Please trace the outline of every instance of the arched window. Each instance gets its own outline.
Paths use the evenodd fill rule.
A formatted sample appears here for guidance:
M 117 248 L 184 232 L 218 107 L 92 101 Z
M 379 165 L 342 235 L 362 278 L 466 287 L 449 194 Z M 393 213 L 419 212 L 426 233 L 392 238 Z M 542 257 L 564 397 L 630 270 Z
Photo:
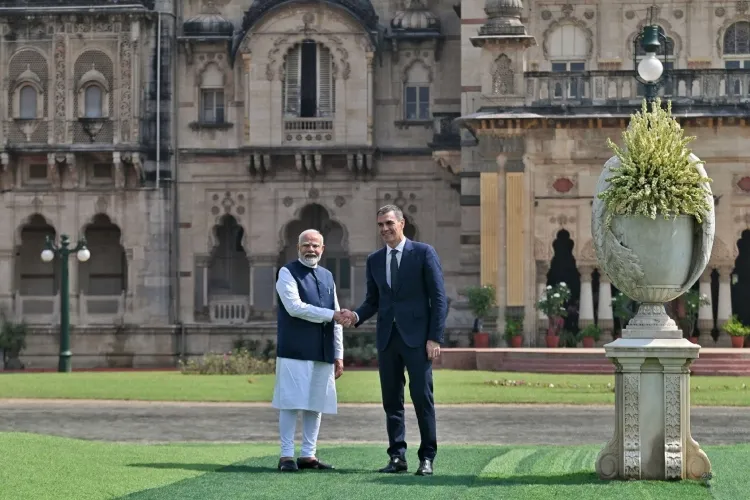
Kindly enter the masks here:
M 725 69 L 750 69 L 750 22 L 746 21 L 741 21 L 733 24 L 727 28 L 724 34 L 723 45 L 723 52 L 725 60 Z
M 571 24 L 563 24 L 554 29 L 548 36 L 545 42 L 548 49 L 548 55 L 551 62 L 551 72 L 581 72 L 586 70 L 586 62 L 588 58 L 588 34 L 581 28 Z M 555 83 L 553 94 L 554 98 L 562 98 L 567 91 L 567 98 L 576 98 L 585 97 L 581 78 L 570 76 L 565 83 L 559 82 Z
M 333 64 L 330 50 L 322 44 L 311 40 L 305 40 L 288 51 L 285 63 L 284 94 L 284 115 L 303 118 L 326 117 L 332 116 L 335 111 L 335 84 L 333 76 Z
M 85 88 L 84 95 L 85 100 L 84 103 L 84 116 L 87 118 L 101 118 L 103 115 L 103 93 L 101 88 L 97 85 L 90 85 Z
M 37 119 L 37 103 L 38 95 L 36 89 L 30 85 L 24 85 L 20 91 L 20 119 Z
M 201 76 L 201 92 L 200 96 L 201 102 L 201 112 L 200 121 L 203 123 L 209 123 L 220 124 L 225 123 L 225 105 L 224 82 L 224 75 L 216 64 L 209 64 Z
M 403 108 L 405 120 L 431 120 L 430 103 L 430 79 L 429 69 L 420 61 L 416 61 L 408 67 L 404 75 L 405 79 L 404 88 L 404 103 Z

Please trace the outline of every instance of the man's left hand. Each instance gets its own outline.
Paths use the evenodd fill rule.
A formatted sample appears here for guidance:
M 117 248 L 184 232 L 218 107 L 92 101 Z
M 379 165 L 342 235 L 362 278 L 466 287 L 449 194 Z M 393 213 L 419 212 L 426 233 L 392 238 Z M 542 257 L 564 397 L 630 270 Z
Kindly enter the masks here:
M 336 359 L 335 361 L 334 359 L 335 375 L 335 379 L 338 379 L 342 374 L 344 369 L 343 360 L 341 359 Z
M 436 342 L 431 340 L 427 340 L 426 348 L 428 359 L 433 360 L 440 356 L 440 344 Z

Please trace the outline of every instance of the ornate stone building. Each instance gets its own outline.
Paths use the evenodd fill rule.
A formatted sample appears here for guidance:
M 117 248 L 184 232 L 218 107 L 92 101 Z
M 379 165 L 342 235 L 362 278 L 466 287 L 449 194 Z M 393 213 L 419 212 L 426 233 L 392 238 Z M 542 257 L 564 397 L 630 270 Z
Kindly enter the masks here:
M 39 259 L 45 235 L 86 236 L 93 257 L 86 264 L 70 259 L 74 366 L 168 364 L 178 355 L 229 349 L 238 337 L 273 338 L 276 301 L 273 284 L 279 265 L 294 257 L 297 233 L 312 226 L 326 235 L 325 265 L 333 271 L 343 306 L 358 305 L 364 294 L 364 258 L 381 244 L 374 220 L 377 207 L 394 202 L 405 209 L 408 236 L 435 245 L 441 257 L 452 307 L 448 320 L 452 339 L 465 344 L 472 318 L 459 291 L 470 284 L 491 283 L 497 285 L 500 319 L 507 313 L 525 317 L 526 345 L 538 345 L 539 318 L 533 306 L 541 286 L 561 280 L 571 283 L 579 306 L 569 325 L 594 321 L 611 328 L 610 289 L 596 271 L 589 230 L 591 195 L 602 164 L 611 154 L 604 139 L 617 139 L 643 94 L 633 75 L 633 39 L 650 15 L 646 3 L 605 0 L 560 2 L 505 0 L 328 0 L 314 3 L 274 0 L 70 0 L 0 1 L 0 53 L 5 101 L 0 146 L 4 239 L 0 246 L 0 301 L 13 316 L 34 326 L 24 360 L 31 366 L 55 365 L 60 285 L 58 268 Z M 745 146 L 750 59 L 750 14 L 745 1 L 671 3 L 653 14 L 667 36 L 670 77 L 663 89 L 689 133 L 699 136 L 693 147 L 714 179 L 718 229 L 712 268 L 700 282 L 700 289 L 713 296 L 713 306 L 701 309 L 702 331 L 721 324 L 748 294 L 748 244 L 750 221 L 750 173 Z

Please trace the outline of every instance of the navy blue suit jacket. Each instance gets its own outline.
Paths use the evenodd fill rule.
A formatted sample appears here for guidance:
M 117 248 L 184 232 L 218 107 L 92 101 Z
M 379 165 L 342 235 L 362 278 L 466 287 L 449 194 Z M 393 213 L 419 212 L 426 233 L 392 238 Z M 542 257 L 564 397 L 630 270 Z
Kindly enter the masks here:
M 399 267 L 397 289 L 391 290 L 386 278 L 386 253 L 391 250 L 387 245 L 369 255 L 366 262 L 366 299 L 355 311 L 358 316 L 357 327 L 377 313 L 377 348 L 381 351 L 387 347 L 394 319 L 403 337 L 405 344 L 413 348 L 425 346 L 427 339 L 443 344 L 445 324 L 448 310 L 441 265 L 435 249 L 430 245 L 406 239 Z

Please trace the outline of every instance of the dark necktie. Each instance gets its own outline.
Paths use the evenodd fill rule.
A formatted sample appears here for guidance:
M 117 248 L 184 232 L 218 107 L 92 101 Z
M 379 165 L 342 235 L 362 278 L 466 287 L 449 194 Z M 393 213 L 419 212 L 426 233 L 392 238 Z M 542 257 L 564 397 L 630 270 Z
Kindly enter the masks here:
M 391 289 L 396 290 L 398 286 L 398 258 L 397 260 L 398 250 L 396 249 L 392 249 L 391 252 L 390 273 L 391 277 Z

